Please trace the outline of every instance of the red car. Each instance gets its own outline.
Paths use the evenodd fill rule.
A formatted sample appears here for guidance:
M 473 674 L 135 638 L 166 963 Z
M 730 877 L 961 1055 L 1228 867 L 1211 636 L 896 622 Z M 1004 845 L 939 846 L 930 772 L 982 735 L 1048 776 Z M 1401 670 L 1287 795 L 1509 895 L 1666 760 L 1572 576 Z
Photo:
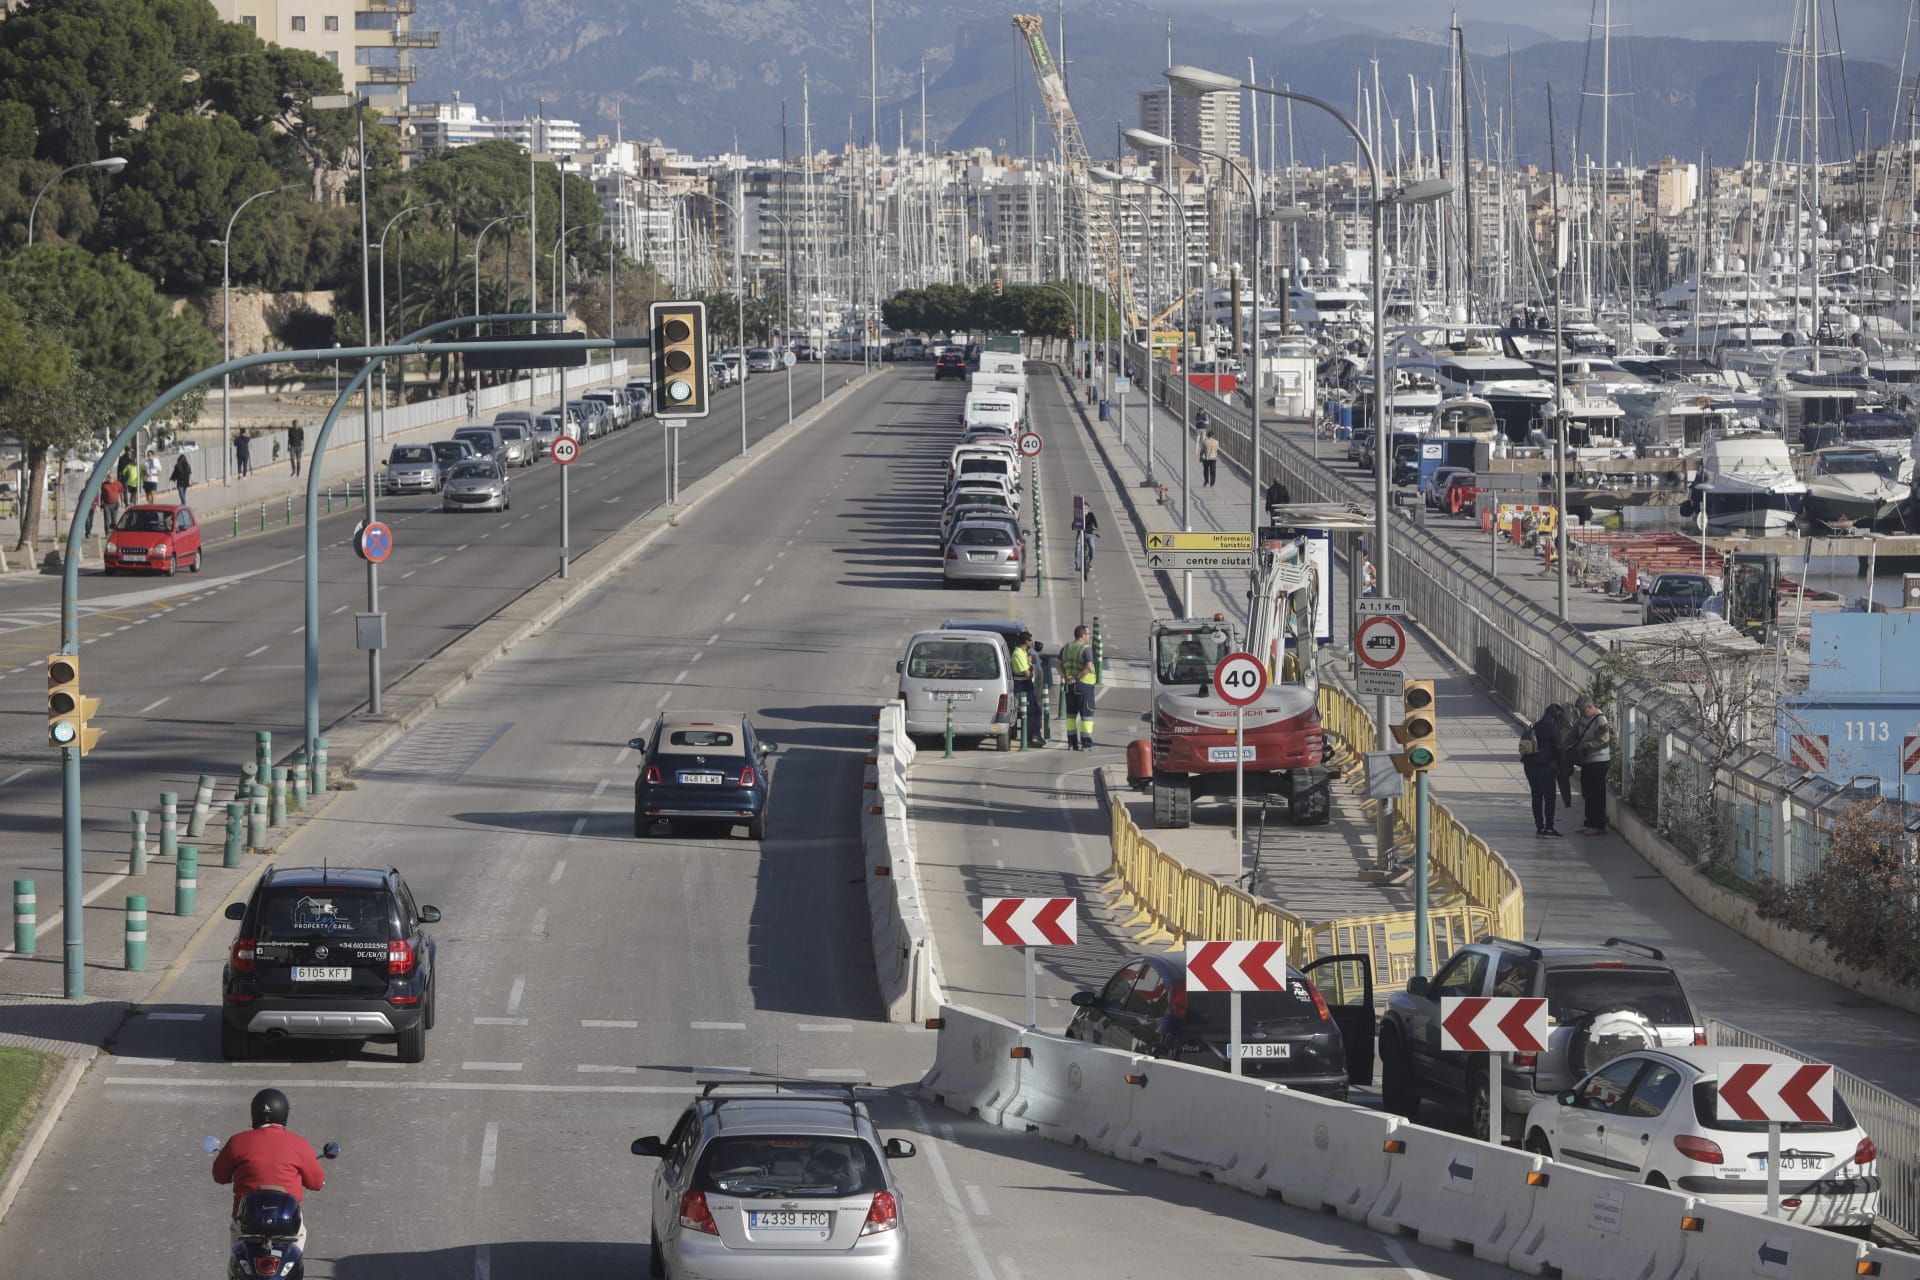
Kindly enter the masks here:
M 111 574 L 121 571 L 156 571 L 172 576 L 182 565 L 197 573 L 202 567 L 201 527 L 190 508 L 173 504 L 139 504 L 124 510 L 108 537 L 105 553 L 105 573 Z

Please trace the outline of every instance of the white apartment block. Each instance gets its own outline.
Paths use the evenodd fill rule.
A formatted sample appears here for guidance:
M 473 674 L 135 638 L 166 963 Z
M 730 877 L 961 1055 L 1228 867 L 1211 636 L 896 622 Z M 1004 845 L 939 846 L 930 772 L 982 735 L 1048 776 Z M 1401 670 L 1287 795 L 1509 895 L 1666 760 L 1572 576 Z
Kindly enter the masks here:
M 412 51 L 438 48 L 441 35 L 436 31 L 414 31 L 411 25 L 417 0 L 213 0 L 217 14 L 224 20 L 242 25 L 272 44 L 314 52 L 340 68 L 345 90 L 365 96 L 372 105 L 391 116 L 406 112 L 410 87 L 419 75 L 411 60 Z

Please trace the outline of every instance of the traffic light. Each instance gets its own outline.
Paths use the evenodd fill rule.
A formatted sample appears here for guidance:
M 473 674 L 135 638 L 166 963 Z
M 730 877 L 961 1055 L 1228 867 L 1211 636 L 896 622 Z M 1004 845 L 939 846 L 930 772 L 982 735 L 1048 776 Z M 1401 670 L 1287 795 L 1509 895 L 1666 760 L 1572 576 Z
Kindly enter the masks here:
M 1403 712 L 1401 722 L 1392 726 L 1395 739 L 1403 748 L 1401 755 L 1409 772 L 1425 772 L 1437 765 L 1437 708 L 1433 680 L 1416 679 L 1407 681 L 1403 693 Z
M 993 296 L 997 298 L 1004 296 L 1004 283 L 1001 278 L 995 277 L 992 282 Z
M 82 695 L 79 688 L 80 661 L 76 655 L 54 654 L 47 659 L 47 706 L 49 745 L 56 747 L 76 747 L 83 756 L 91 751 L 99 738 L 99 731 L 89 727 L 87 722 L 99 707 L 99 700 Z
M 697 301 L 670 301 L 650 304 L 651 345 L 656 417 L 672 419 L 704 418 L 709 412 L 707 389 L 708 340 L 705 304 Z

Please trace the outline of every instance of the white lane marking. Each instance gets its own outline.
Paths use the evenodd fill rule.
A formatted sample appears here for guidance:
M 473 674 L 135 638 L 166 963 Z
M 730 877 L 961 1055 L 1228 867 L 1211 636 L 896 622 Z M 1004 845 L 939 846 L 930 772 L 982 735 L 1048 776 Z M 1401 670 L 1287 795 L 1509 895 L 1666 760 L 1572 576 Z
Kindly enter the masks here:
M 203 1012 L 153 1012 L 146 1015 L 150 1021 L 169 1022 L 202 1022 L 207 1015 Z
M 270 645 L 261 645 L 244 655 L 245 658 L 251 658 L 267 651 Z
M 557 861 L 549 877 L 549 884 L 557 884 L 563 876 L 567 865 L 565 858 Z
M 446 555 L 441 555 L 428 562 L 429 566 L 438 564 L 448 558 Z
M 738 603 L 743 604 L 747 603 L 752 597 L 751 593 L 747 593 L 741 597 Z
M 616 756 L 615 765 L 622 763 L 628 756 L 631 752 L 632 748 L 629 746 L 623 746 Z
M 410 578 L 416 574 L 418 570 L 410 570 L 401 575 L 402 580 Z
M 115 1057 L 115 1065 L 163 1068 L 176 1066 L 176 1059 L 168 1058 L 129 1057 Z
M 292 629 L 289 633 L 289 635 L 298 635 L 304 632 L 305 628 L 304 623 Z
M 491 1270 L 490 1245 L 483 1243 L 475 1247 L 473 1280 L 491 1280 Z
M 4 779 L 0 779 L 0 788 L 8 785 L 30 774 L 34 770 L 30 767 L 21 769 L 10 775 Z
M 690 661 L 696 663 L 701 660 L 704 655 L 704 650 L 700 650 L 695 652 Z
M 391 1061 L 375 1060 L 356 1060 L 348 1062 L 351 1068 L 377 1069 L 399 1069 L 403 1064 Z
M 130 629 L 132 624 L 126 624 L 128 625 L 123 625 L 115 629 L 114 634 L 118 634 L 126 631 Z
M 990 839 L 991 847 L 997 848 L 1001 847 L 1001 841 L 996 837 Z
M 763 576 L 756 578 L 754 585 L 756 587 L 762 586 L 766 578 Z
M 803 1032 L 822 1033 L 820 1032 L 833 1033 L 845 1032 L 853 1030 L 853 1024 L 845 1022 L 839 1023 L 797 1023 L 797 1030 Z
M 637 1073 L 639 1067 L 631 1065 L 610 1065 L 581 1063 L 576 1066 L 576 1073 L 627 1074 Z
M 974 1213 L 980 1217 L 991 1217 L 990 1209 L 983 1194 L 978 1186 L 973 1184 L 964 1184 L 964 1190 L 968 1201 Z
M 928 1142 L 924 1151 L 957 1234 L 977 1276 L 982 1280 L 997 1280 L 995 1273 L 988 1261 L 971 1221 L 963 1209 L 956 1186 L 937 1145 Z M 925 1132 L 928 1127 L 925 1112 L 917 1100 L 909 1099 L 908 1106 L 916 1126 Z M 942 1125 L 943 1133 L 948 1141 L 952 1140 L 951 1127 Z
M 846 1068 L 816 1068 L 807 1070 L 806 1075 L 810 1078 L 827 1079 L 831 1078 L 846 1079 L 863 1079 L 868 1075 L 863 1068 L 855 1067 Z
M 714 633 L 709 636 L 705 642 L 706 645 L 710 646 L 717 642 L 720 637 L 720 633 Z
M 670 699 L 672 693 L 663 693 L 656 703 L 656 708 L 664 708 Z
M 334 610 L 330 611 L 330 616 L 343 612 L 352 607 L 349 603 L 338 607 Z
M 511 986 L 507 1006 L 508 1014 L 517 1014 L 525 991 L 526 980 L 524 976 L 516 976 Z
M 730 612 L 723 620 L 723 623 L 731 623 L 738 614 L 734 612 Z
M 492 1186 L 497 1161 L 499 1130 L 499 1122 L 489 1121 L 485 1127 L 480 1162 L 478 1180 L 481 1187 Z
M 1412 1280 L 1431 1280 L 1428 1274 L 1416 1266 L 1404 1248 L 1396 1241 L 1390 1238 L 1383 1241 L 1386 1250 L 1400 1268 L 1402 1272 Z
M 795 544 L 793 539 L 786 539 L 784 544 L 786 547 L 790 547 Z
M 528 1019 L 521 1017 L 502 1017 L 478 1016 L 473 1019 L 474 1024 L 484 1026 L 528 1026 Z
M 518 1062 L 472 1061 L 464 1061 L 461 1065 L 462 1070 L 485 1071 L 517 1072 L 522 1070 L 523 1063 Z
M 696 1021 L 689 1023 L 692 1030 L 717 1031 L 744 1031 L 746 1027 L 744 1022 L 726 1021 Z
M 200 678 L 199 682 L 204 683 L 211 681 L 227 671 L 228 668 L 223 667 L 215 670 Z
M 674 677 L 674 683 L 677 684 L 683 682 L 688 678 L 690 671 L 685 668 Z
M 1000 1268 L 1004 1275 L 1006 1280 L 1023 1280 L 1023 1275 L 1012 1258 L 1003 1255 L 998 1260 Z
M 536 910 L 530 928 L 530 937 L 536 941 L 545 935 L 548 916 L 548 909 L 543 907 Z
M 471 544 L 462 544 L 456 548 L 456 552 L 461 552 L 466 550 Z
M 633 1020 L 601 1019 L 582 1019 L 580 1024 L 583 1028 L 606 1029 L 636 1029 L 638 1025 L 637 1021 Z
M 587 823 L 587 817 L 583 815 L 576 818 L 572 827 L 568 838 L 573 838 L 579 836 Z M 544 908 L 540 915 L 545 916 Z
M 604 779 L 598 782 L 591 794 L 591 797 L 596 799 L 603 795 L 609 785 L 609 781 Z

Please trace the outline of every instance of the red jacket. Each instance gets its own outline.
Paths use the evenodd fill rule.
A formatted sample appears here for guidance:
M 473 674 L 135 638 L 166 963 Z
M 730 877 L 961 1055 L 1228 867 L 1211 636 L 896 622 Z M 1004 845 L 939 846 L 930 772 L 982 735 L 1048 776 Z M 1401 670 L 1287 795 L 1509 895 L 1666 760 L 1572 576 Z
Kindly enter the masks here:
M 305 1139 L 279 1125 L 268 1125 L 235 1134 L 217 1154 L 211 1172 L 215 1183 L 234 1186 L 234 1214 L 238 1212 L 241 1196 L 264 1187 L 281 1188 L 301 1200 L 305 1190 L 320 1190 L 326 1179 L 314 1149 Z

